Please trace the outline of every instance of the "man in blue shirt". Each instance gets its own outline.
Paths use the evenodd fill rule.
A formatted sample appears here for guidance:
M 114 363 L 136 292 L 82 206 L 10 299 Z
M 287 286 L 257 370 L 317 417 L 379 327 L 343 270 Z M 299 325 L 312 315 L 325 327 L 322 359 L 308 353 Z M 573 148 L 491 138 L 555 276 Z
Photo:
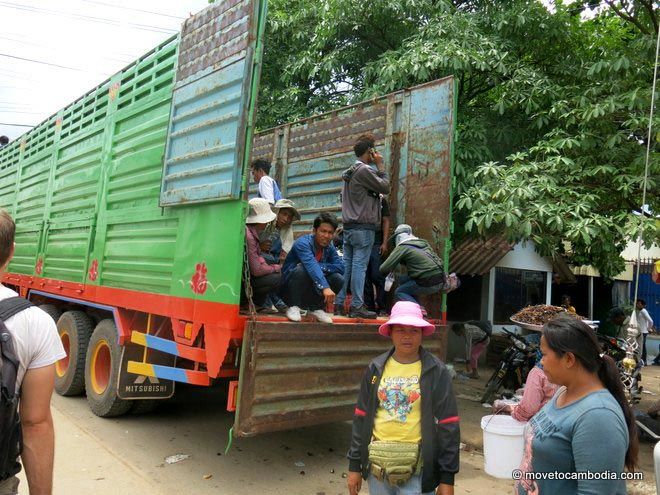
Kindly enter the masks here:
M 282 285 L 281 296 L 288 305 L 287 317 L 293 321 L 301 321 L 300 308 L 306 309 L 319 321 L 323 323 L 333 323 L 330 315 L 323 308 L 334 304 L 336 294 L 341 288 L 343 284 L 344 263 L 337 253 L 332 243 L 335 232 L 338 226 L 337 217 L 324 211 L 314 221 L 312 234 L 302 236 L 295 241 L 291 250 L 286 257 L 282 270 L 283 281 Z

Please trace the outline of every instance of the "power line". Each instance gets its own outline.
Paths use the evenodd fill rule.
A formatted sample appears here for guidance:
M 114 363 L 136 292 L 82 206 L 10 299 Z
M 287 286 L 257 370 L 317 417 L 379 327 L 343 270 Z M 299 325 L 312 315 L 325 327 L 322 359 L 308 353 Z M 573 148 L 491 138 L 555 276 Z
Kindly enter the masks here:
M 42 115 L 46 112 L 39 112 L 21 111 L 10 109 L 4 109 L 0 108 L 0 113 L 22 114 L 38 115 Z
M 40 13 L 71 18 L 77 20 L 82 20 L 116 26 L 122 27 L 125 26 L 148 31 L 168 34 L 172 34 L 177 31 L 168 28 L 164 28 L 156 26 L 151 26 L 142 24 L 119 21 L 118 20 L 71 13 L 16 4 L 5 2 L 0 2 L 0 6 L 4 6 L 4 7 L 36 13 Z
M 50 45 L 43 44 L 12 37 L 0 36 L 0 39 L 6 40 L 24 45 L 46 48 L 50 48 L 51 49 L 55 48 L 52 44 Z M 116 61 L 124 64 L 129 63 L 133 60 L 132 59 L 126 58 L 119 58 L 103 55 L 94 55 L 95 58 L 101 58 L 112 61 Z M 60 50 L 62 46 L 57 46 L 58 50 Z
M 82 0 L 83 2 L 100 5 L 106 6 L 118 9 L 133 11 L 152 14 L 162 16 L 179 20 L 184 20 L 184 17 L 177 16 L 146 10 L 127 7 L 119 6 L 104 2 L 92 0 Z
M 104 73 L 94 71 L 90 71 L 83 69 L 67 66 L 60 65 L 28 58 L 20 57 L 2 53 L 0 53 L 0 56 L 36 63 L 50 66 L 65 69 L 89 73 L 102 74 L 107 75 Z
M 32 128 L 36 126 L 34 125 L 30 125 L 11 123 L 6 123 L 0 122 L 0 125 L 5 126 L 23 127 L 27 127 Z

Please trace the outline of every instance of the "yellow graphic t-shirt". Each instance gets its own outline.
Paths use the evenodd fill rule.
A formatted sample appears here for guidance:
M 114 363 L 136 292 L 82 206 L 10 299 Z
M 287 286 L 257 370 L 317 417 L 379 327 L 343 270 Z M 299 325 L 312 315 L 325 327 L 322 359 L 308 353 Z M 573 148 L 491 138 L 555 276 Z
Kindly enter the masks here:
M 374 437 L 378 440 L 417 443 L 421 442 L 421 401 L 420 380 L 422 365 L 420 360 L 409 364 L 398 363 L 393 357 L 387 360 L 377 392 L 379 403 L 376 413 L 373 432 Z

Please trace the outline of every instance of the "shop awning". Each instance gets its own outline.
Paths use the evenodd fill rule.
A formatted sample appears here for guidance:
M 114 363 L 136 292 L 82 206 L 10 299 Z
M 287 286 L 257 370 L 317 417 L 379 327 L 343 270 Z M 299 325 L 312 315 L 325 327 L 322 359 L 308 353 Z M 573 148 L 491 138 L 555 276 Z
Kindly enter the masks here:
M 488 239 L 467 239 L 463 241 L 451 251 L 449 263 L 450 271 L 460 274 L 467 275 L 483 275 L 489 272 L 509 251 L 513 250 L 514 244 L 509 242 L 502 237 L 493 237 Z

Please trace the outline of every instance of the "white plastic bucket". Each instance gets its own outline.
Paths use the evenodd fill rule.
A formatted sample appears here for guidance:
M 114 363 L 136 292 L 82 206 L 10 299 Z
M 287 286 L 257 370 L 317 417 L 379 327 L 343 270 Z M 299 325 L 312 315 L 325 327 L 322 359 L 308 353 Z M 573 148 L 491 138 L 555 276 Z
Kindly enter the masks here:
M 660 493 L 660 441 L 654 446 L 654 463 L 655 467 L 656 487 L 656 493 Z
M 482 417 L 481 426 L 483 432 L 484 456 L 484 469 L 486 473 L 497 478 L 512 479 L 512 471 L 520 467 L 524 451 L 524 429 L 527 423 L 517 421 L 507 415 L 490 415 Z

